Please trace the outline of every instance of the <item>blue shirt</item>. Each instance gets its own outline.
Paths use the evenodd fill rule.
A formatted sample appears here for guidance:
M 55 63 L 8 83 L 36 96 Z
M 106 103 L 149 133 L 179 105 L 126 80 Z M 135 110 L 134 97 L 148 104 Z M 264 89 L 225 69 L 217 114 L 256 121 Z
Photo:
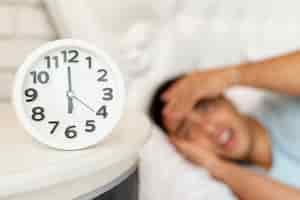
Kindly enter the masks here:
M 271 169 L 270 174 L 274 179 L 286 184 L 296 187 L 300 188 L 300 97 L 291 97 L 285 96 L 269 95 L 265 100 L 261 109 L 258 113 L 255 114 L 259 120 L 269 132 L 272 142 L 272 148 L 273 164 Z

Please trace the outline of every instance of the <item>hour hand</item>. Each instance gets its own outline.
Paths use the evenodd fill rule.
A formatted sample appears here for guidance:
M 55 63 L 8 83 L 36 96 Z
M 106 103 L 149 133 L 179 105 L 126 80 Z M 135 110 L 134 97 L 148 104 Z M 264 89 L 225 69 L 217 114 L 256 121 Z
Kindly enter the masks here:
M 76 95 L 73 94 L 73 98 L 76 100 L 85 107 L 92 112 L 96 112 L 93 108 L 86 103 L 84 102 L 86 101 L 84 101 L 76 96 Z
M 74 106 L 73 101 L 72 95 L 68 90 L 67 94 L 68 102 L 68 113 L 71 114 L 73 113 Z

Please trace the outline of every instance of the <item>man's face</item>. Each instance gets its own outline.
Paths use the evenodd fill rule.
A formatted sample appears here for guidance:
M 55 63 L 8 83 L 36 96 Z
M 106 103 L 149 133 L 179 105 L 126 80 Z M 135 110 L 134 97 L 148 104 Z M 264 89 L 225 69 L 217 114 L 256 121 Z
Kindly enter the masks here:
M 247 118 L 242 115 L 233 105 L 230 101 L 222 97 L 214 99 L 201 101 L 187 117 L 181 122 L 179 127 L 173 128 L 174 120 L 164 116 L 163 123 L 167 130 L 168 134 L 176 134 L 186 138 L 187 139 L 191 139 L 196 138 L 200 145 L 222 157 L 229 159 L 240 160 L 245 159 L 249 154 L 251 148 L 252 138 L 249 132 L 249 128 L 247 126 Z

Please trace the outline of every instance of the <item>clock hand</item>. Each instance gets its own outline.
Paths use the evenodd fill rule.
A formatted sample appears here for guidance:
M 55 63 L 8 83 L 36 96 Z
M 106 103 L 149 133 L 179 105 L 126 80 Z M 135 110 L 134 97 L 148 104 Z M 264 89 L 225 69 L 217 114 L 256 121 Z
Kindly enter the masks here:
M 67 69 L 68 69 L 68 91 L 71 92 L 72 92 L 72 86 L 71 73 L 71 69 L 69 65 Z
M 95 110 L 83 101 L 73 94 L 72 98 L 73 98 L 83 105 L 88 109 L 93 112 L 97 112 Z
M 67 93 L 68 99 L 68 113 L 71 114 L 72 114 L 74 108 L 73 103 L 73 99 L 72 98 L 68 96 L 68 95 Z
M 68 105 L 68 113 L 71 114 L 73 113 L 74 106 L 73 101 L 73 97 L 72 99 L 73 94 L 72 87 L 71 72 L 71 68 L 70 67 L 66 68 L 68 69 L 68 89 L 67 93 Z

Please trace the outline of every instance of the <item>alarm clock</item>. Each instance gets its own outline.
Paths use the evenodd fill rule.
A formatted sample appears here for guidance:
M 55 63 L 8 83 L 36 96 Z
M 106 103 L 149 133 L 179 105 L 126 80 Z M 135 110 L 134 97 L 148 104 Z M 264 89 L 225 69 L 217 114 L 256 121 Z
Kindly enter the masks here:
M 38 141 L 51 147 L 64 150 L 76 150 L 86 148 L 96 144 L 108 136 L 121 118 L 125 96 L 125 91 L 123 77 L 118 67 L 112 59 L 102 50 L 82 41 L 71 39 L 64 39 L 47 43 L 31 53 L 25 60 L 16 73 L 14 89 L 13 90 L 13 102 L 17 117 L 26 131 Z

